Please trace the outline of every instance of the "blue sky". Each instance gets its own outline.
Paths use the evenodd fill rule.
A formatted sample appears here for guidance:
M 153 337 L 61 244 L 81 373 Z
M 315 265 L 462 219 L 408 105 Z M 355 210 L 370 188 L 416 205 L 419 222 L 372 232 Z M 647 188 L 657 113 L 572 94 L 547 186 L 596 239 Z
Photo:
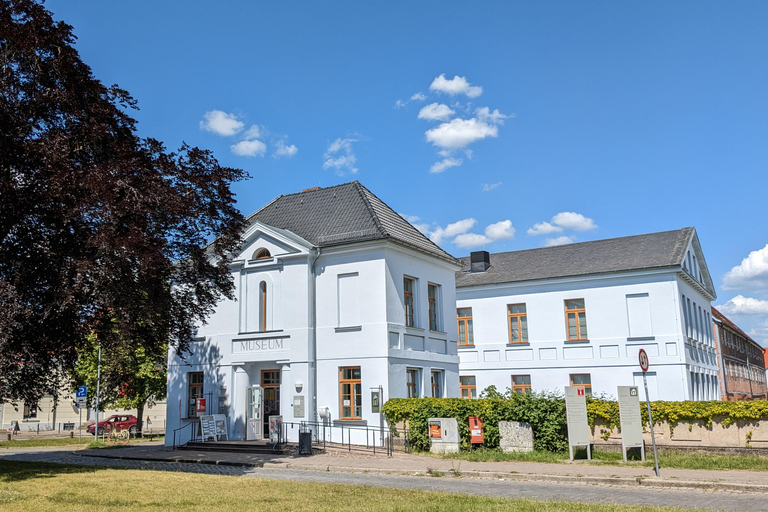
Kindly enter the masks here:
M 240 208 L 247 215 L 276 196 L 357 179 L 457 257 L 478 249 L 498 252 L 696 226 L 719 295 L 714 304 L 764 345 L 768 338 L 768 2 L 424 2 L 116 2 L 55 0 L 45 3 L 55 16 L 74 26 L 79 52 L 101 81 L 128 89 L 139 102 L 139 132 L 176 148 L 183 142 L 211 149 L 222 164 L 246 169 L 252 179 L 235 186 Z

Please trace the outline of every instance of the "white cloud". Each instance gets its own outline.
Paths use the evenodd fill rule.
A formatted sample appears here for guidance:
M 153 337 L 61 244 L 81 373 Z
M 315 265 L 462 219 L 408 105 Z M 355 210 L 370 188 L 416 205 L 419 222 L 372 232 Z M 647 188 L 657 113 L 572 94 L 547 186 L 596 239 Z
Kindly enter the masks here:
M 505 239 L 513 239 L 515 234 L 515 229 L 512 224 L 511 220 L 503 220 L 486 227 L 485 232 L 486 236 L 493 241 Z
M 429 171 L 431 173 L 440 173 L 451 167 L 454 167 L 462 165 L 463 161 L 462 159 L 449 158 L 445 158 L 445 159 L 432 165 Z
M 535 236 L 556 233 L 561 233 L 563 230 L 568 229 L 581 232 L 597 228 L 593 220 L 581 214 L 573 212 L 561 212 L 552 217 L 551 222 L 545 222 L 537 223 L 526 231 L 529 236 Z M 575 240 L 575 236 L 562 236 L 554 238 L 550 238 L 545 241 L 545 246 L 551 246 L 571 243 Z
M 278 140 L 275 144 L 276 148 L 272 156 L 275 158 L 287 157 L 291 157 L 295 155 L 298 151 L 297 145 L 286 145 L 284 141 Z
M 490 241 L 487 236 L 481 234 L 473 233 L 465 233 L 457 236 L 453 241 L 454 244 L 460 247 L 465 248 L 473 248 L 482 246 L 487 245 Z
M 750 337 L 759 343 L 764 347 L 768 346 L 768 321 L 750 329 L 747 333 Z
M 502 185 L 502 182 L 496 182 L 498 183 L 488 184 L 483 184 L 482 189 L 484 192 L 488 192 Z
M 476 224 L 476 220 L 473 218 L 467 218 L 448 225 L 444 228 L 439 227 L 430 233 L 430 238 L 434 243 L 439 244 L 443 241 L 444 238 L 448 238 L 465 233 L 471 229 Z
M 552 223 L 565 229 L 570 229 L 581 232 L 591 230 L 597 228 L 596 224 L 594 223 L 593 219 L 584 216 L 584 215 L 573 212 L 562 212 L 555 215 L 552 219 Z
M 474 118 L 466 120 L 457 118 L 449 122 L 443 123 L 425 133 L 427 140 L 436 146 L 450 150 L 461 149 L 474 142 L 489 137 L 496 137 L 498 133 L 498 129 L 495 125 L 491 125 Z
M 540 222 L 542 223 L 537 223 L 531 228 L 527 229 L 527 234 L 531 236 L 535 236 L 543 234 L 557 233 L 562 232 L 563 228 L 559 226 L 555 226 L 547 222 Z
M 236 116 L 219 110 L 212 110 L 204 114 L 204 120 L 199 123 L 200 129 L 208 131 L 223 136 L 232 136 L 240 132 L 244 128 L 244 123 L 238 120 Z
M 763 300 L 737 295 L 722 305 L 714 306 L 723 313 L 727 315 L 768 315 L 768 300 Z
M 514 239 L 515 229 L 510 220 L 503 220 L 486 227 L 484 234 L 468 233 L 458 235 L 453 241 L 454 244 L 463 248 L 472 248 L 486 245 L 498 240 L 510 239 Z
M 395 108 L 398 109 L 402 108 L 406 106 L 408 102 L 398 99 L 395 103 Z
M 248 140 L 257 139 L 261 137 L 261 132 L 260 127 L 256 125 L 252 125 L 247 131 L 243 133 L 242 137 L 244 140 Z
M 492 124 L 503 124 L 503 120 L 512 117 L 507 115 L 501 114 L 497 108 L 491 113 L 489 107 L 483 107 L 476 109 L 475 114 L 478 119 L 484 122 L 488 122 Z
M 425 106 L 419 111 L 417 118 L 421 119 L 428 120 L 435 120 L 444 121 L 450 118 L 456 112 L 445 104 L 433 103 Z
M 333 168 L 338 176 L 342 176 L 346 174 L 356 174 L 359 170 L 355 166 L 356 162 L 356 158 L 351 145 L 358 140 L 349 138 L 343 139 L 339 138 L 330 144 L 324 155 L 323 169 Z M 336 153 L 343 153 L 338 155 Z
M 238 156 L 246 156 L 250 157 L 259 156 L 263 156 L 266 151 L 266 144 L 258 140 L 243 140 L 231 146 L 231 151 Z
M 743 289 L 753 291 L 764 291 L 768 290 L 768 244 L 764 248 L 751 252 L 739 265 L 734 267 L 723 276 L 723 290 L 732 290 Z
M 430 90 L 445 93 L 453 96 L 459 94 L 464 94 L 471 99 L 479 96 L 482 94 L 482 87 L 478 86 L 471 86 L 465 77 L 454 76 L 454 78 L 449 80 L 445 78 L 445 74 L 442 74 L 434 79 L 430 86 Z
M 425 101 L 426 99 L 426 97 L 423 93 L 419 92 L 414 94 L 410 97 L 411 102 L 412 101 Z
M 421 220 L 418 216 L 401 213 L 398 214 L 408 222 L 412 224 Z
M 546 239 L 544 243 L 545 247 L 549 247 L 563 245 L 573 243 L 575 237 L 569 236 L 561 236 L 559 237 Z

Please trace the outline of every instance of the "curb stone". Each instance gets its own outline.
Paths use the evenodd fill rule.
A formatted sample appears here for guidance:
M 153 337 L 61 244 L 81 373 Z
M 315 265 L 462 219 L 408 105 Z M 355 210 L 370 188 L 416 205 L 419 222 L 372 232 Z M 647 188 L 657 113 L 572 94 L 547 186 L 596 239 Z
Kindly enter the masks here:
M 734 491 L 756 493 L 768 493 L 768 485 L 734 483 L 711 481 L 691 481 L 650 477 L 646 478 L 636 477 L 568 476 L 527 473 L 504 473 L 469 470 L 461 472 L 461 477 L 501 480 L 528 481 L 540 481 L 624 486 L 633 487 L 640 486 L 644 487 Z M 419 476 L 429 476 L 426 471 L 347 467 L 319 466 L 291 463 L 260 462 L 254 463 L 201 459 L 170 459 L 142 456 L 117 456 L 101 454 L 82 453 L 83 449 L 72 452 L 76 456 L 155 462 L 203 464 L 251 468 L 285 469 L 320 472 L 351 473 L 376 473 L 384 475 Z M 444 472 L 447 478 L 457 478 L 449 475 L 450 470 Z

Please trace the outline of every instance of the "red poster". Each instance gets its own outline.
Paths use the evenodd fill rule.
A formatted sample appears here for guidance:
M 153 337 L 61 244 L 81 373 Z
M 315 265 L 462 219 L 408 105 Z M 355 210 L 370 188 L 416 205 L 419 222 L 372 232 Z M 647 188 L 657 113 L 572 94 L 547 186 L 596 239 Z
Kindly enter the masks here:
M 206 399 L 204 398 L 198 398 L 196 404 L 196 410 L 198 413 L 202 413 L 206 412 Z

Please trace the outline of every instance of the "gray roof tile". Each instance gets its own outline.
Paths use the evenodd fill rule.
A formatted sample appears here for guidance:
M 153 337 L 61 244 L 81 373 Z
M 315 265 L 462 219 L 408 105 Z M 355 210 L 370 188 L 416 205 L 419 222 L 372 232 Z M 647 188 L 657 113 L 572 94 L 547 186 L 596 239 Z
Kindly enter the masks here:
M 298 193 L 279 196 L 249 217 L 248 223 L 258 221 L 273 227 L 289 230 L 319 248 L 376 240 L 390 240 L 422 252 L 458 264 L 456 259 L 437 246 L 360 183 L 355 181 L 331 187 L 310 189 Z
M 456 288 L 473 286 L 559 278 L 645 269 L 664 268 L 680 266 L 686 254 L 687 248 L 695 231 L 693 227 L 677 230 L 609 239 L 527 250 L 490 254 L 490 267 L 484 272 L 472 273 L 468 271 L 470 264 L 469 257 L 460 258 L 466 270 L 456 273 Z

